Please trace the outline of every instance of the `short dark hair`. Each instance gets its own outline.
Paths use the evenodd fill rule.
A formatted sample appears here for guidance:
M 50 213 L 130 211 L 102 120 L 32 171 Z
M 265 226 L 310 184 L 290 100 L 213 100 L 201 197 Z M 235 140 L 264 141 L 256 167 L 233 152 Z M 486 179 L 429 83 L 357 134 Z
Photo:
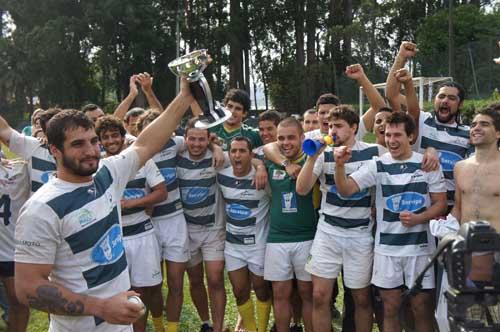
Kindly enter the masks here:
M 346 121 L 351 128 L 354 125 L 356 125 L 356 134 L 357 132 L 359 127 L 359 123 L 360 119 L 358 114 L 357 113 L 351 105 L 343 104 L 337 106 L 330 110 L 329 116 L 329 120 L 338 119 Z
M 279 126 L 278 125 L 281 120 L 281 117 L 279 113 L 275 111 L 269 110 L 260 114 L 259 117 L 258 122 L 265 121 L 269 121 L 273 122 L 275 126 Z
M 443 87 L 449 87 L 456 88 L 458 91 L 458 96 L 460 100 L 460 102 L 463 102 L 466 96 L 465 94 L 465 90 L 463 86 L 457 82 L 453 81 L 448 81 L 450 82 L 445 82 L 439 85 L 438 90 L 442 88 Z
M 125 123 L 127 123 L 128 124 L 130 117 L 136 117 L 140 116 L 146 112 L 143 108 L 139 107 L 135 107 L 127 111 L 123 119 Z
M 341 103 L 340 98 L 337 96 L 331 93 L 326 93 L 321 95 L 320 95 L 316 103 L 316 109 L 320 108 L 319 107 L 319 105 L 326 104 L 340 105 Z
M 146 127 L 145 123 L 149 124 L 155 120 L 160 114 L 160 112 L 156 110 L 148 110 L 142 114 L 139 118 L 136 124 L 138 132 L 142 132 L 142 130 Z
M 104 116 L 99 118 L 96 122 L 95 129 L 99 139 L 101 138 L 101 134 L 103 134 L 107 131 L 112 130 L 118 130 L 121 136 L 124 137 L 126 133 L 126 131 L 121 120 L 117 117 L 112 115 L 106 115 Z
M 86 130 L 94 129 L 95 127 L 93 122 L 84 112 L 73 109 L 66 109 L 59 112 L 53 116 L 47 124 L 47 129 L 46 134 L 49 145 L 53 145 L 60 150 L 63 151 L 64 143 L 66 137 L 65 134 L 66 130 L 75 129 L 81 127 Z
M 249 152 L 251 152 L 253 151 L 253 147 L 251 142 L 250 139 L 244 136 L 237 136 L 232 139 L 231 142 L 230 147 L 233 142 L 242 142 L 240 141 L 246 142 L 247 146 L 249 150 Z
M 100 108 L 98 105 L 91 103 L 89 104 L 84 105 L 81 109 L 81 111 L 85 113 L 88 112 L 93 111 Z
M 400 112 L 393 112 L 386 120 L 386 126 L 393 125 L 395 125 L 403 123 L 407 136 L 409 136 L 415 133 L 416 126 L 414 120 L 411 116 L 404 112 L 398 111 Z
M 379 109 L 377 112 L 377 113 L 384 112 L 392 113 L 393 112 L 392 108 L 384 106 L 380 108 Z
M 208 129 L 197 128 L 196 125 L 199 119 L 197 118 L 193 118 L 189 119 L 187 123 L 186 123 L 184 135 L 187 136 L 188 136 L 188 133 L 189 129 L 195 129 L 206 130 L 207 132 L 207 136 L 210 137 L 210 133 Z
M 46 110 L 41 112 L 37 116 L 39 120 L 40 124 L 40 127 L 45 135 L 47 128 L 47 126 L 48 122 L 57 114 L 62 111 L 60 108 L 50 108 Z
M 500 103 L 496 103 L 487 106 L 479 110 L 476 114 L 476 115 L 480 114 L 481 115 L 489 116 L 493 121 L 494 126 L 496 131 L 500 132 Z
M 295 118 L 290 116 L 282 120 L 279 124 L 279 126 L 284 127 L 296 127 L 299 131 L 299 135 L 302 135 L 304 132 L 303 128 L 300 122 Z
M 226 94 L 224 98 L 224 104 L 226 105 L 229 101 L 233 101 L 241 104 L 243 107 L 244 112 L 248 112 L 250 109 L 251 100 L 248 94 L 245 90 L 239 89 L 230 89 Z

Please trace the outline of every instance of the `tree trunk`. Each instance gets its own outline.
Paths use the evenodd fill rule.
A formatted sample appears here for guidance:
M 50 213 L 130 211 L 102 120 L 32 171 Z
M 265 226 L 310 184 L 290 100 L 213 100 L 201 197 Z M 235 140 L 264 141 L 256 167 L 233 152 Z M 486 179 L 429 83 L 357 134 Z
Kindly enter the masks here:
M 316 0 L 307 0 L 306 23 L 307 47 L 306 45 L 307 52 L 306 50 L 307 58 L 307 64 L 310 65 L 316 63 L 316 55 L 315 51 L 316 43 L 316 38 L 317 16 L 317 5 Z
M 296 62 L 299 68 L 305 65 L 304 51 L 304 0 L 296 0 L 295 3 L 295 29 L 296 51 Z
M 240 0 L 230 0 L 230 20 L 228 32 L 229 36 L 230 49 L 229 82 L 230 88 L 236 88 L 245 89 L 243 74 L 242 50 L 241 39 L 242 34 L 241 32 L 242 22 L 240 4 Z
M 352 60 L 352 48 L 351 43 L 352 39 L 350 26 L 351 28 L 353 17 L 353 11 L 352 0 L 344 0 L 343 3 L 344 7 L 344 11 L 343 38 L 343 46 L 342 50 L 343 52 L 343 56 L 344 66 L 350 64 Z

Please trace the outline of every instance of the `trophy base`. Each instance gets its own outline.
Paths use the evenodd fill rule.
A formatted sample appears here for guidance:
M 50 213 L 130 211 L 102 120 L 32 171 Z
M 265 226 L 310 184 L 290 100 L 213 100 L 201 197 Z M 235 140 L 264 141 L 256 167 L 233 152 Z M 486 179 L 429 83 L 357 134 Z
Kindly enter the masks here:
M 201 115 L 195 125 L 196 128 L 207 129 L 218 125 L 224 122 L 231 117 L 232 113 L 225 108 L 217 102 L 215 109 L 211 113 Z

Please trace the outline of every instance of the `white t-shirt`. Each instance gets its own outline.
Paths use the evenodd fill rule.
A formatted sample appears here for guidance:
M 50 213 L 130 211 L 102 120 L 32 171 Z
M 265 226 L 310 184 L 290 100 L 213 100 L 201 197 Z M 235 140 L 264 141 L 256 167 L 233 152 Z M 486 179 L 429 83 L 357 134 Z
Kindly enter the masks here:
M 0 262 L 10 262 L 14 261 L 15 239 L 14 241 L 15 227 L 21 207 L 29 197 L 29 178 L 27 168 L 27 163 L 23 161 L 17 161 L 13 162 L 9 162 L 9 166 L 0 165 Z
M 151 158 L 145 164 L 137 173 L 134 179 L 128 182 L 123 194 L 123 199 L 137 199 L 142 198 L 149 194 L 152 188 L 160 184 L 164 183 L 164 178 Z M 124 236 L 133 236 L 154 231 L 150 218 L 147 214 L 144 207 L 137 207 L 139 208 L 126 209 L 122 209 L 122 220 Z
M 439 153 L 440 164 L 444 175 L 447 192 L 448 205 L 454 205 L 455 185 L 453 170 L 456 163 L 461 160 L 467 158 L 472 149 L 469 140 L 470 127 L 464 125 L 440 123 L 432 113 L 420 111 L 419 122 L 419 137 L 412 147 L 415 152 L 424 153 L 429 146 L 435 148 Z
M 255 177 L 256 170 L 252 167 L 250 172 L 246 176 L 240 177 L 235 176 L 232 166 L 219 171 L 217 176 L 217 180 L 224 199 L 226 226 L 226 252 L 230 252 L 233 247 L 250 246 L 253 248 L 263 248 L 265 247 L 269 229 L 270 207 L 270 194 L 269 190 L 256 190 L 252 183 Z
M 177 215 L 183 212 L 176 169 L 176 160 L 177 154 L 184 150 L 184 138 L 181 136 L 175 136 L 170 139 L 162 150 L 155 155 L 152 159 L 160 171 L 164 178 L 168 193 L 168 196 L 166 200 L 155 205 L 152 217 L 155 219 L 167 219 L 167 217 Z
M 20 157 L 28 162 L 28 171 L 31 182 L 31 196 L 44 184 L 47 183 L 56 170 L 56 164 L 46 145 L 42 145 L 36 138 L 19 133 L 13 130 L 10 139 L 9 149 Z
M 127 149 L 118 155 L 102 160 L 100 167 L 90 183 L 70 183 L 54 177 L 32 196 L 22 208 L 16 227 L 16 241 L 15 262 L 53 265 L 49 279 L 67 288 L 72 292 L 100 298 L 108 298 L 131 288 L 123 242 L 120 214 L 120 201 L 127 182 L 134 177 L 140 167 L 137 153 L 133 150 Z M 67 316 L 51 314 L 50 331 L 131 331 L 130 327 L 108 324 L 100 318 L 91 316 Z
M 314 166 L 313 173 L 317 176 L 320 181 L 320 188 L 322 195 L 320 217 L 318 225 L 318 229 L 330 234 L 346 237 L 354 237 L 371 236 L 371 232 L 373 225 L 371 214 L 372 192 L 369 188 L 349 197 L 344 197 L 337 193 L 337 189 L 335 183 L 335 164 L 333 148 L 327 147 L 323 153 L 319 156 Z M 352 148 L 352 156 L 345 166 L 347 175 L 351 174 L 365 165 L 375 157 L 383 154 L 385 149 L 379 145 L 356 141 Z
M 363 167 L 349 176 L 357 183 L 361 191 L 376 185 L 377 230 L 376 228 L 375 252 L 383 255 L 400 257 L 426 255 L 431 254 L 435 248 L 435 241 L 430 231 L 428 222 L 408 228 L 401 224 L 399 214 L 404 211 L 409 211 L 417 214 L 426 210 L 431 204 L 430 193 L 446 192 L 444 180 L 441 169 L 431 172 L 424 172 L 421 168 L 423 155 L 413 151 L 411 158 L 403 161 L 393 159 L 389 152 L 370 161 Z

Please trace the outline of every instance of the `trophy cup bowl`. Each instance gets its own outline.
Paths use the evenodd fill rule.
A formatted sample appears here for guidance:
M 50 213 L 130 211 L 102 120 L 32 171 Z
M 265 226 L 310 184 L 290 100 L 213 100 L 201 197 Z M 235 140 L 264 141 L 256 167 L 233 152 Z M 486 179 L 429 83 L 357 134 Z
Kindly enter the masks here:
M 192 94 L 202 110 L 202 114 L 199 118 L 195 125 L 197 128 L 206 129 L 217 125 L 225 121 L 231 116 L 231 112 L 229 111 L 218 102 L 214 100 L 208 83 L 202 71 L 209 65 L 209 57 L 206 49 L 202 49 L 191 52 L 170 62 L 168 66 L 175 75 L 181 77 L 185 76 L 189 83 Z

